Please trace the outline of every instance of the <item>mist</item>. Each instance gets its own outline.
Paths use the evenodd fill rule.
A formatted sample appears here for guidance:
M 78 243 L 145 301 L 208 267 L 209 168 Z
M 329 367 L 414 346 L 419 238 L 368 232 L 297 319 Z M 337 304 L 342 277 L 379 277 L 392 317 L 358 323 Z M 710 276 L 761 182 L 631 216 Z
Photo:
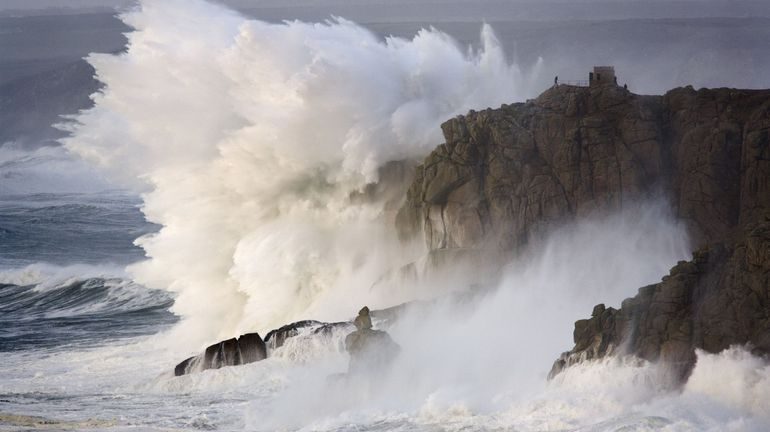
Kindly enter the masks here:
M 93 54 L 88 59 L 104 89 L 93 96 L 95 107 L 80 113 L 65 128 L 72 136 L 63 140 L 67 150 L 100 167 L 112 180 L 143 193 L 145 217 L 164 228 L 137 241 L 149 259 L 129 269 L 138 282 L 179 293 L 173 311 L 184 318 L 176 340 L 189 346 L 251 330 L 265 331 L 290 321 L 311 317 L 329 320 L 345 319 L 365 299 L 374 300 L 373 306 L 386 307 L 411 298 L 385 284 L 376 284 L 388 274 L 419 259 L 424 252 L 419 244 L 404 248 L 395 239 L 388 209 L 398 205 L 383 198 L 355 202 L 351 197 L 379 180 L 380 170 L 391 161 L 418 162 L 442 140 L 439 124 L 470 109 L 526 100 L 539 94 L 554 67 L 547 58 L 509 56 L 491 24 L 479 26 L 475 44 L 468 45 L 435 28 L 423 29 L 409 37 L 383 37 L 342 17 L 315 24 L 295 21 L 277 23 L 255 20 L 224 7 L 201 1 L 147 1 L 121 18 L 132 28 L 125 53 Z
M 384 39 L 343 18 L 317 25 L 298 22 L 274 24 L 250 20 L 224 8 L 200 1 L 166 2 L 147 1 L 141 10 L 124 16 L 133 28 L 126 54 L 90 56 L 89 60 L 106 88 L 95 96 L 96 107 L 80 114 L 70 128 L 73 136 L 63 141 L 68 149 L 95 164 L 125 183 L 145 191 L 143 211 L 149 220 L 164 226 L 158 233 L 137 240 L 150 259 L 131 268 L 132 275 L 144 284 L 179 292 L 173 309 L 190 326 L 182 340 L 193 343 L 256 328 L 264 331 L 312 312 L 323 318 L 342 318 L 343 307 L 353 307 L 355 296 L 390 271 L 416 258 L 402 252 L 386 216 L 384 200 L 352 202 L 349 196 L 378 181 L 379 169 L 391 161 L 420 161 L 440 140 L 440 122 L 477 106 L 494 106 L 535 95 L 530 79 L 538 74 L 538 63 L 524 67 L 508 62 L 490 26 L 481 28 L 479 50 L 466 50 L 446 34 L 434 29 L 421 31 L 413 39 L 392 38 Z M 354 296 L 336 310 L 319 311 L 318 305 L 332 303 L 326 297 L 342 289 Z M 200 33 L 198 23 L 207 22 L 208 32 Z
M 363 425 L 371 430 L 586 430 L 768 430 L 770 367 L 741 346 L 716 354 L 700 352 L 690 380 L 677 391 L 660 365 L 622 356 L 574 365 L 549 381 L 546 375 L 561 352 L 571 347 L 573 326 L 599 303 L 616 308 L 641 287 L 658 282 L 677 261 L 690 259 L 691 243 L 665 195 L 623 205 L 623 212 L 589 214 L 550 229 L 514 258 L 498 250 L 502 267 L 493 273 L 471 261 L 439 267 L 421 237 L 400 241 L 393 222 L 417 167 L 443 140 L 441 123 L 457 115 L 534 99 L 555 80 L 583 80 L 595 64 L 615 65 L 620 83 L 635 93 L 661 94 L 675 85 L 765 87 L 770 79 L 770 11 L 766 2 L 600 1 L 571 2 L 429 1 L 393 3 L 381 1 L 259 1 L 149 0 L 109 3 L 121 12 L 101 12 L 84 0 L 66 11 L 46 9 L 55 2 L 4 3 L 0 49 L 0 192 L 10 217 L 0 234 L 24 246 L 0 279 L 33 301 L 75 290 L 80 298 L 71 308 L 42 307 L 18 315 L 39 318 L 41 339 L 49 338 L 47 317 L 90 322 L 99 337 L 83 348 L 68 346 L 9 354 L 4 390 L 13 395 L 33 392 L 34 409 L 69 413 L 71 405 L 117 419 L 115 425 L 260 430 L 342 430 Z M 261 361 L 174 377 L 173 365 L 217 341 L 256 330 L 260 334 L 297 320 L 348 321 L 364 304 L 374 310 L 374 328 L 386 331 L 401 349 L 389 368 L 350 377 L 345 341 L 352 327 L 343 323 L 326 332 L 302 331 Z M 147 333 L 122 328 L 124 312 Z M 159 311 L 160 321 L 145 323 L 147 308 Z M 114 328 L 102 325 L 115 312 Z
M 559 76 L 562 82 L 585 80 L 590 69 L 597 64 L 615 65 L 620 82 L 637 94 L 661 94 L 676 86 L 764 88 L 770 80 L 770 3 L 751 1 L 666 1 L 654 2 L 604 1 L 599 2 L 437 1 L 406 2 L 393 7 L 391 2 L 366 1 L 284 2 L 228 0 L 219 4 L 237 8 L 243 17 L 276 24 L 296 19 L 314 24 L 339 17 L 371 31 L 382 44 L 388 36 L 411 40 L 419 31 L 433 27 L 452 38 L 459 50 L 482 49 L 481 27 L 488 23 L 508 61 L 525 70 L 540 63 L 539 73 L 530 73 L 522 96 L 503 101 L 509 103 L 537 95 Z M 90 8 L 96 3 L 124 12 L 138 6 L 136 2 L 39 2 L 4 2 L 0 7 L 0 25 L 7 30 L 0 37 L 0 151 L 7 143 L 30 150 L 43 146 L 56 146 L 65 133 L 51 126 L 64 121 L 63 117 L 91 107 L 90 95 L 100 90 L 93 68 L 82 59 L 90 53 L 119 53 L 127 47 L 123 34 L 131 30 L 111 10 Z M 176 14 L 168 14 L 168 22 L 156 26 L 172 28 L 186 15 L 181 6 Z M 193 24 L 202 34 L 212 25 L 207 21 L 198 21 Z M 82 182 L 83 191 L 92 190 L 88 182 Z M 474 109 L 496 106 L 479 103 Z M 47 184 L 54 191 L 58 186 L 52 181 Z
M 620 415 L 634 405 L 646 403 L 668 392 L 669 387 L 655 366 L 637 361 L 587 365 L 550 383 L 545 378 L 555 357 L 570 343 L 573 323 L 600 301 L 617 308 L 621 300 L 636 293 L 638 287 L 658 281 L 674 261 L 688 257 L 689 244 L 682 224 L 675 222 L 663 203 L 645 202 L 614 215 L 594 215 L 555 230 L 543 244 L 506 266 L 501 281 L 492 288 L 469 295 L 444 296 L 429 302 L 414 303 L 402 309 L 395 320 L 375 320 L 375 327 L 385 328 L 402 349 L 389 370 L 378 370 L 337 383 L 332 375 L 347 370 L 347 358 L 342 341 L 349 330 L 342 329 L 330 335 L 307 333 L 291 338 L 258 367 L 248 365 L 233 374 L 213 370 L 180 378 L 181 382 L 158 384 L 164 388 L 229 389 L 239 383 L 275 379 L 275 396 L 248 404 L 247 427 L 266 430 L 314 425 L 332 428 L 359 421 L 402 422 L 397 413 L 415 417 L 418 423 L 487 428 L 502 421 L 498 416 L 513 416 L 523 429 L 578 427 L 583 422 L 597 422 Z M 591 403 L 605 406 L 590 406 L 575 395 L 593 384 Z M 603 373 L 615 380 L 619 388 L 606 388 L 596 376 Z M 560 404 L 575 410 L 567 415 L 557 411 Z M 591 382 L 583 382 L 585 373 L 592 374 Z

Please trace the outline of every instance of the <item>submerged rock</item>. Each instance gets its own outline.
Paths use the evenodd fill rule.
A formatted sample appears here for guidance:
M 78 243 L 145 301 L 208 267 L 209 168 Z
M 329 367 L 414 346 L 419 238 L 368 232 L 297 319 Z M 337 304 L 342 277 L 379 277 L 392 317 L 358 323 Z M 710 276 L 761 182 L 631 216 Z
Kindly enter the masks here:
M 258 333 L 248 333 L 236 338 L 229 339 L 207 347 L 202 355 L 191 357 L 178 364 L 175 368 L 175 376 L 179 376 L 203 370 L 220 368 L 226 366 L 233 366 L 251 363 L 267 358 L 267 352 L 265 344 Z

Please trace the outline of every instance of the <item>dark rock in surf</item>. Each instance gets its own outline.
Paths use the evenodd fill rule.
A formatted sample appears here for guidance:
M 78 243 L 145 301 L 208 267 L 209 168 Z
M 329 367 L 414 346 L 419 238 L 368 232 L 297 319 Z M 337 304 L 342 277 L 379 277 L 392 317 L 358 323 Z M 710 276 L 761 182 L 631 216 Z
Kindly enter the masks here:
M 186 359 L 178 364 L 174 371 L 176 376 L 227 366 L 235 366 L 254 362 L 265 359 L 270 351 L 277 349 L 283 346 L 287 340 L 301 334 L 301 330 L 307 328 L 310 334 L 325 337 L 331 336 L 336 330 L 348 328 L 353 325 L 349 322 L 326 323 L 313 320 L 306 320 L 288 324 L 269 332 L 263 341 L 257 332 L 243 335 L 236 339 L 232 338 L 207 347 L 203 354 Z
M 209 369 L 215 369 L 227 366 L 233 366 L 251 363 L 267 358 L 267 347 L 258 333 L 249 333 L 236 338 L 229 339 L 207 347 L 202 355 L 189 358 L 178 364 L 175 368 L 175 376 L 179 376 Z
M 322 326 L 327 324 L 314 320 L 305 320 L 285 325 L 277 329 L 268 332 L 264 340 L 268 347 L 272 350 L 282 347 L 286 340 L 299 334 L 299 329 L 310 327 Z
M 267 356 L 266 346 L 258 333 L 248 333 L 238 338 L 238 351 L 240 355 L 240 364 L 246 364 L 265 359 Z
M 398 355 L 400 348 L 385 331 L 373 330 L 368 307 L 363 307 L 354 321 L 357 330 L 348 335 L 345 340 L 345 349 L 350 355 L 348 374 L 356 374 L 366 372 L 380 372 L 385 370 L 391 365 L 394 358 Z
M 225 366 L 229 366 L 241 364 L 239 351 L 238 348 L 238 341 L 236 338 L 232 338 L 207 347 L 204 353 L 204 369 L 214 369 Z
M 269 350 L 274 350 L 283 346 L 288 339 L 299 335 L 301 329 L 310 328 L 311 335 L 317 335 L 330 336 L 334 330 L 351 326 L 351 322 L 342 322 L 328 323 L 312 320 L 303 320 L 283 326 L 277 329 L 270 331 L 265 338 L 265 342 Z
M 348 372 L 351 374 L 366 372 L 381 372 L 388 369 L 400 351 L 400 348 L 385 331 L 364 328 L 355 331 L 348 335 L 345 340 L 345 346 L 346 350 L 350 355 L 350 360 Z
M 194 363 L 198 358 L 198 356 L 195 356 L 188 358 L 181 362 L 175 367 L 174 372 L 175 376 L 181 376 L 190 373 L 194 370 Z
M 354 324 L 357 330 L 368 329 L 372 329 L 372 323 L 370 315 L 370 311 L 368 307 L 364 306 L 359 312 L 357 317 L 354 320 Z
M 353 326 L 350 322 L 336 322 L 334 323 L 325 323 L 316 328 L 312 331 L 312 335 L 316 335 L 331 336 L 335 330 L 347 329 Z

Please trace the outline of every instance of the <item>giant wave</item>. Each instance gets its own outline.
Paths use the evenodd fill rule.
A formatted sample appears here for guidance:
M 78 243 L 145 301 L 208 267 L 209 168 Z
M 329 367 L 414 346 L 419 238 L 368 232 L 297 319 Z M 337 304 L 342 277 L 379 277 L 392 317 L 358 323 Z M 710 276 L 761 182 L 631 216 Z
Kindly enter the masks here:
M 2 288 L 12 315 L 27 309 L 40 321 L 114 316 L 129 323 L 155 314 L 163 330 L 168 305 L 182 320 L 169 331 L 88 349 L 57 349 L 38 359 L 26 352 L 9 353 L 5 396 L 19 410 L 33 402 L 53 415 L 71 415 L 71 405 L 82 419 L 97 413 L 126 427 L 274 430 L 424 429 L 459 430 L 519 429 L 524 430 L 763 430 L 768 424 L 764 400 L 768 369 L 739 347 L 718 355 L 699 353 L 701 359 L 683 393 L 673 393 L 660 382 L 656 365 L 619 359 L 582 364 L 546 384 L 545 376 L 555 353 L 567 344 L 573 320 L 598 301 L 618 302 L 642 284 L 653 282 L 688 251 L 685 232 L 660 203 L 642 203 L 633 211 L 581 221 L 554 232 L 539 248 L 505 268 L 497 286 L 471 297 L 441 298 L 441 294 L 466 289 L 468 280 L 443 279 L 441 284 L 387 282 L 387 275 L 421 258 L 423 245 L 402 245 L 390 224 L 404 184 L 386 184 L 392 193 L 368 194 L 370 185 L 388 183 L 384 174 L 393 162 L 419 162 L 440 140 L 440 122 L 466 110 L 522 100 L 536 93 L 530 85 L 540 66 L 521 67 L 506 60 L 490 26 L 482 27 L 480 50 L 465 49 L 439 30 L 423 30 L 412 39 L 380 38 L 344 18 L 316 24 L 293 21 L 276 25 L 248 19 L 224 8 L 198 0 L 143 0 L 140 8 L 122 17 L 133 28 L 126 53 L 90 57 L 105 88 L 94 96 L 95 107 L 76 116 L 65 146 L 141 192 L 145 217 L 162 228 L 137 240 L 148 258 L 129 267 L 127 278 L 80 278 L 44 287 L 22 282 Z M 330 389 L 326 377 L 346 367 L 339 334 L 321 340 L 302 334 L 263 362 L 172 378 L 171 363 L 213 341 L 247 331 L 265 331 L 296 319 L 347 319 L 361 304 L 382 307 L 425 297 L 438 297 L 429 309 L 415 308 L 388 328 L 403 350 L 383 386 Z M 740 389 L 722 393 L 712 371 L 721 369 Z M 78 384 L 62 391 L 61 382 Z

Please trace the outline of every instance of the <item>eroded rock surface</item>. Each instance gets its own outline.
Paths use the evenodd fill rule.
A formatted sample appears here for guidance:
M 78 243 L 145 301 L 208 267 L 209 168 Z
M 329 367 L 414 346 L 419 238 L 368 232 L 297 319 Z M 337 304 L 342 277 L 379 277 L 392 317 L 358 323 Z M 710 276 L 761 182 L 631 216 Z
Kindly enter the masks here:
M 492 250 L 496 252 L 515 252 L 525 245 L 539 239 L 557 224 L 597 211 L 614 211 L 655 194 L 662 194 L 670 200 L 678 217 L 685 220 L 698 246 L 723 239 L 740 224 L 758 219 L 758 205 L 766 207 L 770 201 L 768 130 L 770 126 L 770 91 L 754 90 L 676 88 L 663 96 L 639 96 L 615 86 L 588 88 L 561 86 L 550 89 L 534 100 L 459 116 L 441 125 L 446 142 L 433 151 L 419 167 L 397 218 L 397 227 L 403 239 L 422 235 L 430 251 L 457 250 Z
M 266 345 L 272 350 L 279 348 L 284 344 L 286 340 L 299 334 L 300 329 L 308 327 L 318 327 L 326 324 L 324 323 L 313 320 L 303 320 L 283 326 L 277 329 L 271 331 L 266 335 L 265 340 Z
M 741 240 L 729 245 L 721 243 L 710 245 L 695 252 L 692 260 L 679 262 L 660 283 L 641 288 L 636 296 L 623 301 L 620 309 L 606 308 L 602 305 L 595 306 L 592 318 L 576 321 L 574 333 L 575 348 L 561 356 L 554 364 L 549 376 L 553 377 L 566 367 L 579 362 L 611 355 L 631 354 L 649 361 L 664 361 L 679 382 L 685 381 L 696 361 L 694 349 L 698 348 L 710 352 L 719 352 L 735 344 L 746 345 L 757 355 L 767 355 L 770 351 L 770 221 L 752 226 Z
M 350 356 L 348 374 L 357 374 L 367 372 L 382 372 L 388 369 L 394 358 L 398 355 L 400 348 L 385 331 L 372 329 L 372 325 L 369 308 L 365 306 L 360 311 L 354 322 L 356 330 L 348 335 L 345 340 L 345 348 Z
M 237 366 L 263 360 L 280 348 L 290 339 L 302 335 L 307 335 L 313 337 L 330 337 L 336 332 L 344 332 L 352 326 L 351 321 L 328 323 L 312 320 L 305 320 L 289 324 L 268 332 L 264 340 L 256 333 L 250 333 L 234 338 L 219 342 L 210 346 L 200 355 L 188 358 L 178 364 L 175 368 L 175 376 L 179 376 L 209 369 L 215 369 L 227 366 Z
M 176 366 L 174 371 L 176 377 L 194 372 L 210 369 L 217 369 L 226 366 L 233 366 L 251 363 L 267 358 L 267 352 L 265 344 L 258 333 L 248 333 L 236 338 L 229 339 L 207 347 L 205 351 L 202 355 L 191 357 L 183 361 Z
M 685 222 L 697 251 L 691 261 L 678 263 L 660 283 L 639 289 L 638 295 L 623 302 L 620 310 L 597 305 L 592 317 L 575 324 L 575 347 L 555 362 L 551 375 L 576 362 L 618 354 L 631 354 L 647 360 L 663 360 L 680 380 L 686 377 L 694 364 L 696 348 L 717 353 L 732 344 L 750 344 L 756 354 L 770 354 L 769 230 L 770 208 L 770 90 L 703 89 L 677 88 L 662 96 L 639 96 L 615 86 L 591 88 L 560 86 L 548 90 L 535 100 L 467 114 L 442 124 L 445 141 L 420 164 L 396 221 L 401 238 L 422 236 L 431 254 L 472 253 L 511 256 L 543 238 L 554 226 L 594 212 L 616 211 L 650 197 L 661 196 L 669 201 L 676 217 Z
M 400 348 L 392 339 L 387 332 L 381 330 L 367 329 L 361 329 L 353 332 L 346 337 L 345 342 L 346 351 L 350 354 L 349 373 L 353 374 L 364 372 L 382 372 L 387 370 L 390 366 L 394 358 L 398 355 Z

